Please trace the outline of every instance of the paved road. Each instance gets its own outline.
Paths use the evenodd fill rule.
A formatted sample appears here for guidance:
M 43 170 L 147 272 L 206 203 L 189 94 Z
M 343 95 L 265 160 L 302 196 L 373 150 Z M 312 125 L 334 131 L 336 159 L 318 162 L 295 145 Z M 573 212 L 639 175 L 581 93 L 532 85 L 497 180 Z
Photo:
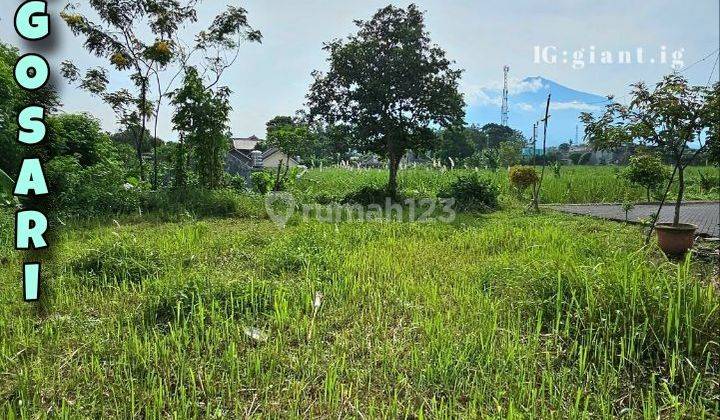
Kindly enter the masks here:
M 712 237 L 720 237 L 720 202 L 706 202 L 704 203 L 684 203 L 681 208 L 680 221 L 686 223 L 690 223 L 698 226 L 697 234 Z M 549 208 L 568 213 L 592 216 L 606 219 L 624 221 L 625 214 L 620 205 L 610 204 L 591 204 L 587 205 L 551 205 Z M 637 204 L 628 214 L 628 221 L 638 222 L 656 213 L 657 209 L 657 204 Z M 664 205 L 659 217 L 659 222 L 672 222 L 674 213 L 674 205 L 672 203 Z

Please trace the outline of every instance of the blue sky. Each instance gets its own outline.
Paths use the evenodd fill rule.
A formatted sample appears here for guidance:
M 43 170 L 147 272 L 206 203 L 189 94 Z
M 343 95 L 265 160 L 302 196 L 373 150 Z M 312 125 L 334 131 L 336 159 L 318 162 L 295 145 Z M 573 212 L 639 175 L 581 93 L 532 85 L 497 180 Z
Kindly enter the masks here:
M 523 90 L 522 79 L 531 76 L 541 76 L 576 90 L 602 95 L 613 94 L 622 99 L 630 82 L 642 80 L 652 83 L 671 70 L 670 64 L 586 64 L 581 70 L 562 63 L 562 51 L 572 52 L 585 48 L 585 61 L 592 46 L 598 52 L 634 51 L 643 47 L 646 61 L 657 56 L 664 45 L 666 52 L 681 51 L 685 67 L 718 49 L 719 0 L 667 1 L 606 1 L 556 0 L 552 2 L 516 1 L 427 0 L 415 2 L 426 12 L 426 22 L 433 41 L 445 49 L 458 68 L 464 69 L 462 87 L 470 107 L 489 101 L 485 94 L 501 84 L 503 64 L 510 64 L 511 90 Z M 321 49 L 323 42 L 354 32 L 353 19 L 367 19 L 389 1 L 265 0 L 233 1 L 205 0 L 199 11 L 201 24 L 206 24 L 226 3 L 240 5 L 248 10 L 251 24 L 264 33 L 263 43 L 243 46 L 237 64 L 224 76 L 223 83 L 233 89 L 231 127 L 237 136 L 264 135 L 264 123 L 275 115 L 290 114 L 302 107 L 313 69 L 324 69 L 326 54 Z M 54 49 L 47 55 L 53 64 L 69 58 L 82 68 L 101 64 L 96 58 L 89 56 L 56 15 L 53 19 Z M 66 111 L 87 111 L 102 120 L 105 130 L 114 131 L 114 116 L 107 106 L 87 94 L 66 86 L 61 93 Z M 0 39 L 30 51 L 15 34 L 12 25 L 13 8 L 5 7 L 0 18 Z M 707 84 L 716 54 L 683 72 L 695 84 Z M 535 48 L 554 47 L 559 61 L 553 64 L 535 60 Z M 159 134 L 166 139 L 176 138 L 169 126 L 170 108 L 161 110 Z M 116 88 L 126 83 L 124 76 L 114 74 L 111 81 Z M 52 10 L 57 12 L 65 1 L 51 0 Z M 511 112 L 531 111 L 519 108 Z M 716 68 L 713 78 L 717 80 L 718 72 Z M 409 3 L 392 1 L 404 6 Z

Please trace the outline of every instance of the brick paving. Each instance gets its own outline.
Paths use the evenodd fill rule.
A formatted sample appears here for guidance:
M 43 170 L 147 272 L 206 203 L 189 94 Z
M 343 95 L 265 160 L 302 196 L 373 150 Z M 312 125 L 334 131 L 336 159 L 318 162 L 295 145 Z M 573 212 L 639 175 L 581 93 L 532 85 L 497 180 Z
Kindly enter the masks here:
M 680 221 L 684 223 L 690 223 L 698 226 L 697 234 L 712 237 L 720 237 L 720 202 L 692 202 L 681 205 Z M 574 214 L 585 215 L 613 220 L 625 221 L 625 213 L 620 204 L 589 204 L 587 205 L 552 205 L 547 207 L 563 212 Z M 634 208 L 628 212 L 628 221 L 639 222 L 643 219 L 647 219 L 649 215 L 654 215 L 657 210 L 658 204 L 636 204 Z M 674 204 L 670 203 L 663 206 L 658 222 L 672 222 L 674 214 Z

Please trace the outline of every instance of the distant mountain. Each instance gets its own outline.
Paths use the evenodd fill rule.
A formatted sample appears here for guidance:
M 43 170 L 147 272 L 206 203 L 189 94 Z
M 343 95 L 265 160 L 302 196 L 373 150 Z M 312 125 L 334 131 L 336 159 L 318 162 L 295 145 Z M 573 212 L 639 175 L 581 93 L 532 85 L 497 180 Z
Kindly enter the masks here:
M 582 141 L 583 129 L 578 119 L 581 112 L 588 111 L 599 111 L 607 102 L 605 97 L 569 88 L 551 80 L 536 76 L 510 82 L 508 99 L 509 107 L 509 126 L 523 132 L 528 139 L 532 136 L 532 124 L 543 117 L 548 93 L 551 93 L 550 122 L 548 128 L 548 145 L 554 146 L 574 139 L 576 126 L 579 131 L 578 138 Z M 471 124 L 483 125 L 491 122 L 500 123 L 502 92 L 502 86 L 478 87 L 466 94 L 466 101 L 468 105 L 466 112 L 466 121 Z M 539 129 L 538 135 L 542 134 Z

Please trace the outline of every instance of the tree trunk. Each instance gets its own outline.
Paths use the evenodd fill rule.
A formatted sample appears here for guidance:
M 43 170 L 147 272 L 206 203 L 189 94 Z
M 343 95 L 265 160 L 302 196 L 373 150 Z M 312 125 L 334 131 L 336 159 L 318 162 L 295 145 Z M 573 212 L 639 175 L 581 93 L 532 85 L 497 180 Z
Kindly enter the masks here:
M 392 153 L 389 156 L 389 181 L 387 189 L 388 194 L 393 198 L 396 198 L 397 194 L 397 177 L 399 162 L 400 159 Z
M 290 156 L 288 156 L 286 160 L 286 165 L 285 170 L 283 176 L 283 184 L 287 179 L 287 178 L 290 166 L 289 167 Z
M 142 156 L 142 151 L 145 131 L 146 129 L 146 117 L 145 113 L 146 101 L 146 97 L 147 95 L 146 90 L 147 88 L 146 83 L 143 79 L 143 84 L 141 88 L 141 116 L 142 120 L 141 131 L 138 139 L 137 148 L 137 155 L 139 160 L 140 170 L 140 180 L 144 180 L 144 168 Z
M 684 167 L 680 163 L 677 168 L 678 170 L 678 182 L 679 186 L 678 190 L 678 194 L 675 206 L 674 218 L 673 222 L 673 226 L 678 226 L 680 219 L 680 210 L 683 198 L 684 192 Z
M 650 203 L 651 199 L 650 201 L 650 187 L 647 187 L 646 190 L 646 198 L 648 203 Z
M 276 181 L 273 190 L 276 191 L 281 191 L 281 187 L 282 187 L 280 178 L 281 176 L 282 165 L 283 163 L 281 159 L 278 163 L 277 173 L 276 176 Z
M 156 136 L 153 140 L 153 180 L 152 189 L 157 191 L 158 183 L 157 179 L 158 175 L 158 169 L 157 146 L 157 140 Z
M 140 133 L 136 139 L 136 156 L 138 160 L 139 166 L 139 177 L 141 181 L 144 180 L 144 173 L 142 157 L 142 133 Z

